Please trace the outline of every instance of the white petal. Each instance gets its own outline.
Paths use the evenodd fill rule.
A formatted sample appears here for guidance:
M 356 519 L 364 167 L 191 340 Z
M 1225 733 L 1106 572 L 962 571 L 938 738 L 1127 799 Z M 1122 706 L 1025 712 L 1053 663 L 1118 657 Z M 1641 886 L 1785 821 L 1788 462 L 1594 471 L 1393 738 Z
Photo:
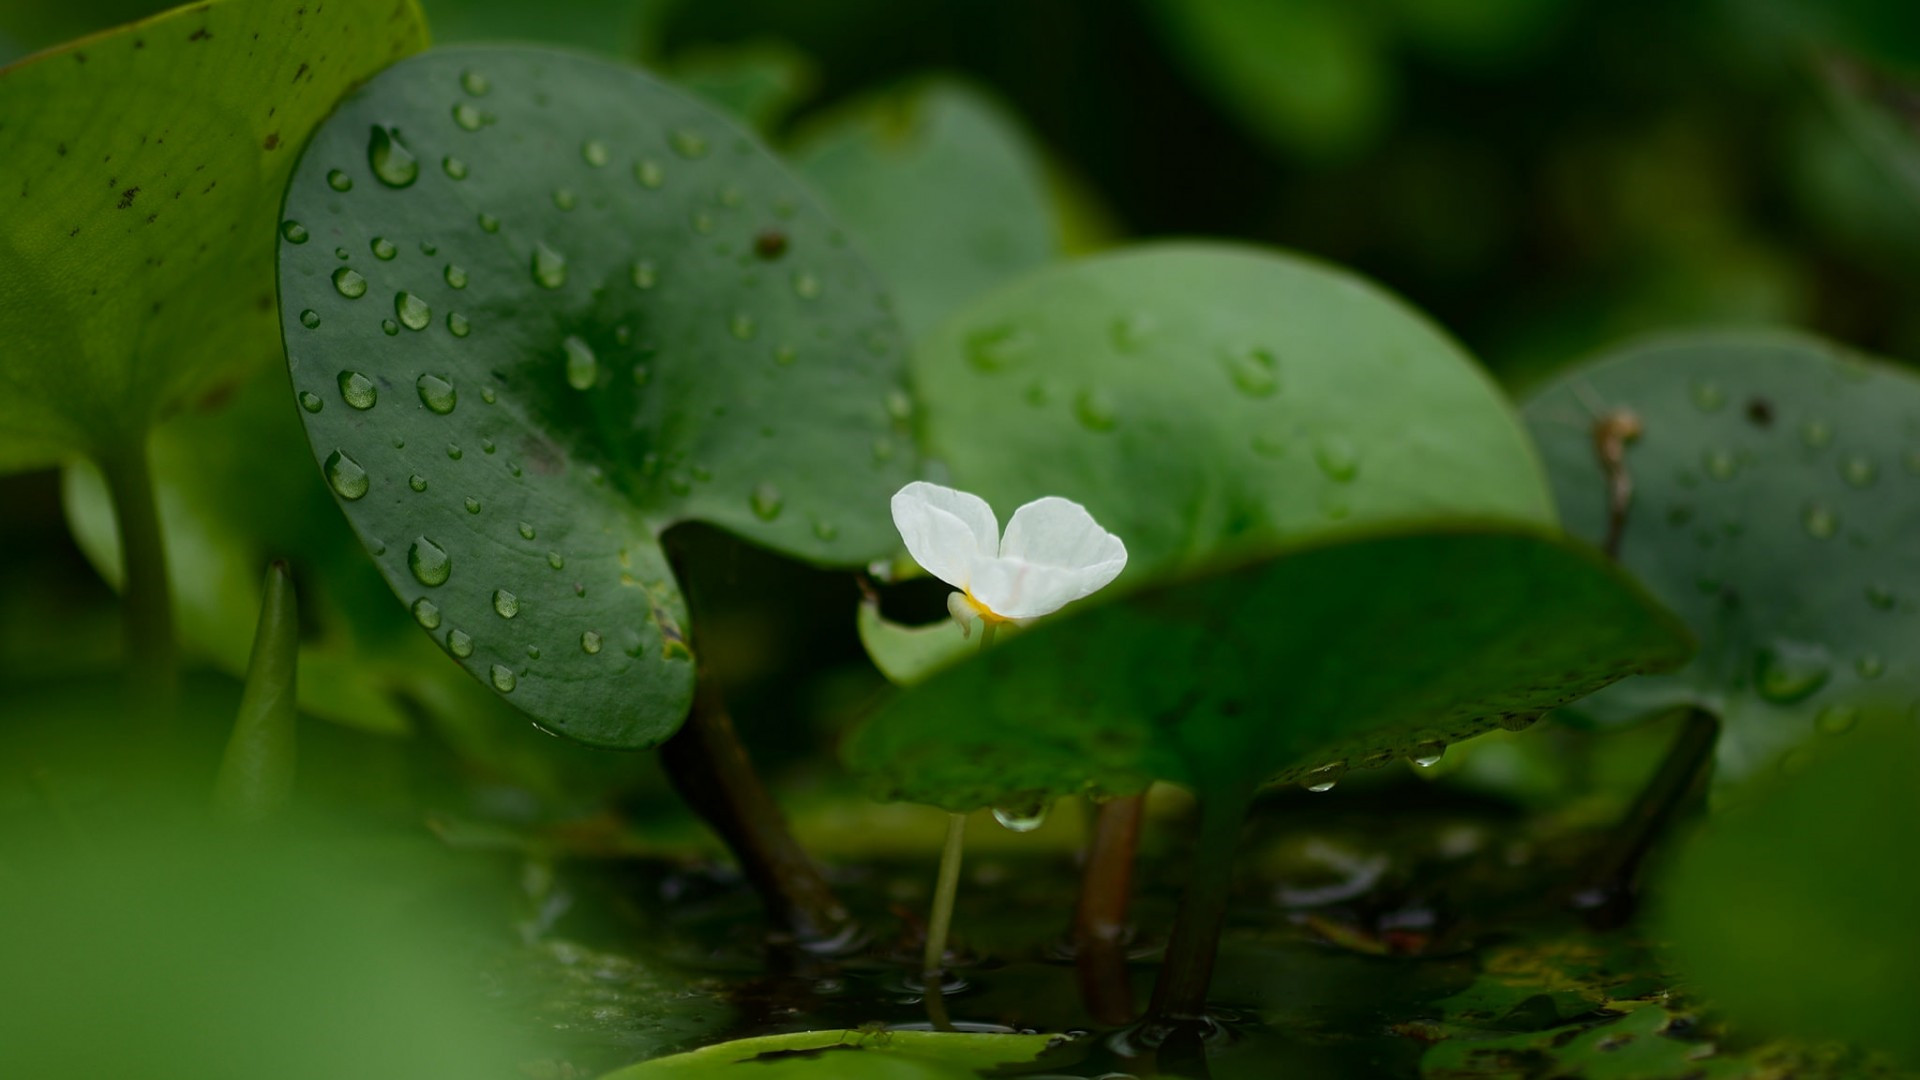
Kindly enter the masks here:
M 1088 567 L 1053 567 L 1012 559 L 981 560 L 973 566 L 971 592 L 975 599 L 1001 618 L 1012 620 L 1032 619 L 1049 614 L 1072 602 L 1096 592 L 1117 577 L 1124 566 L 1124 556 L 1108 562 Z
M 964 638 L 970 638 L 974 623 L 979 619 L 978 612 L 963 592 L 949 593 L 947 605 L 950 616 L 959 626 Z
M 893 519 L 912 558 L 930 573 L 948 583 L 964 589 L 970 584 L 969 566 L 981 557 L 992 558 L 998 547 L 998 522 L 988 503 L 975 495 L 917 480 L 904 486 L 891 500 Z
M 981 561 L 972 569 L 972 593 L 976 599 L 1004 618 L 1032 618 L 1048 614 L 1109 584 L 1124 568 L 1127 556 L 1123 541 L 1097 524 L 1085 508 L 1069 499 L 1049 496 L 1021 506 L 1009 521 L 998 559 Z

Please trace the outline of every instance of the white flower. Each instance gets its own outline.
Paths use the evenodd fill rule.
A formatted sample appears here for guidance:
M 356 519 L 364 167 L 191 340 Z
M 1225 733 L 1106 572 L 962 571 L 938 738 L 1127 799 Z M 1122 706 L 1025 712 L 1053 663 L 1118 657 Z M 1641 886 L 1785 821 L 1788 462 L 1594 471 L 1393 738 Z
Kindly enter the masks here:
M 918 480 L 903 487 L 891 500 L 893 518 L 911 556 L 928 572 L 960 590 L 949 597 L 948 610 L 969 635 L 974 618 L 994 623 L 1021 622 L 1051 613 L 1106 586 L 1124 569 L 1128 552 L 1120 539 L 1100 526 L 1083 506 L 1065 498 L 1048 495 L 1017 508 L 1002 537 L 992 507 L 975 495 Z

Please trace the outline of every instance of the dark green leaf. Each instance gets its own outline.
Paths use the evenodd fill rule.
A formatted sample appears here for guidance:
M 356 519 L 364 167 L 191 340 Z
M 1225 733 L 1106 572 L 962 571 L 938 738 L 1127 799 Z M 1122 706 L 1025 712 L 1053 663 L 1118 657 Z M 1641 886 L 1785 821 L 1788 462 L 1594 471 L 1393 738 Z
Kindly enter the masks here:
M 664 71 L 677 85 L 722 108 L 763 134 L 774 131 L 791 111 L 815 91 L 819 76 L 809 56 L 786 42 L 773 39 L 728 46 L 708 46 L 678 51 Z
M 1781 333 L 1680 337 L 1627 347 L 1568 374 L 1531 398 L 1524 411 L 1545 456 L 1568 531 L 1598 542 L 1607 531 L 1609 496 L 1591 433 L 1598 417 L 1630 409 L 1644 431 L 1625 451 L 1634 491 L 1620 551 L 1622 563 L 1689 624 L 1703 645 L 1695 662 L 1673 675 L 1631 680 L 1577 707 L 1576 715 L 1600 723 L 1629 722 L 1678 704 L 1698 704 L 1723 718 L 1719 768 L 1728 778 L 1750 774 L 1800 743 L 1853 725 L 1861 697 L 1909 700 L 1920 696 L 1920 667 L 1911 648 L 1920 611 L 1920 563 L 1913 557 L 1913 538 L 1920 533 L 1920 427 L 1920 380 L 1813 339 Z
M 1667 668 L 1687 657 L 1691 643 L 1670 616 L 1582 547 L 1528 529 L 1464 528 L 1394 533 L 1292 549 L 1275 557 L 1064 614 L 968 662 L 943 670 L 887 705 L 849 739 L 844 756 L 883 795 L 961 809 L 1023 801 L 1036 792 L 1134 791 L 1153 779 L 1167 779 L 1204 791 L 1270 780 L 1328 782 L 1351 767 L 1373 767 L 1404 757 L 1437 756 L 1446 745 L 1503 723 L 1516 726 L 1635 670 Z
M 268 568 L 262 591 L 263 599 L 243 694 L 215 783 L 214 802 L 219 813 L 239 822 L 262 822 L 282 811 L 292 795 L 297 763 L 297 711 L 295 701 L 299 622 L 298 603 L 288 565 L 278 561 Z
M 27 468 L 82 454 L 99 455 L 141 439 L 155 421 L 237 372 L 276 355 L 271 257 L 276 208 L 302 142 L 347 88 L 426 43 L 425 28 L 411 0 L 348 0 L 300 6 L 253 0 L 231 0 L 187 8 L 90 38 L 0 71 L 0 186 L 10 206 L 0 226 L 0 336 L 8 355 L 0 370 L 0 470 Z
M 693 678 L 685 604 L 656 538 L 677 521 L 705 520 L 786 555 L 821 564 L 859 564 L 892 548 L 885 500 L 914 470 L 899 332 L 867 269 L 797 181 L 741 129 L 640 72 L 541 49 L 441 49 L 393 68 L 346 102 L 315 138 L 288 193 L 287 215 L 309 238 L 281 245 L 282 314 L 294 387 L 315 453 L 347 514 L 402 602 L 436 610 L 435 638 L 470 671 L 548 728 L 595 745 L 630 748 L 655 744 L 676 729 L 688 706 Z

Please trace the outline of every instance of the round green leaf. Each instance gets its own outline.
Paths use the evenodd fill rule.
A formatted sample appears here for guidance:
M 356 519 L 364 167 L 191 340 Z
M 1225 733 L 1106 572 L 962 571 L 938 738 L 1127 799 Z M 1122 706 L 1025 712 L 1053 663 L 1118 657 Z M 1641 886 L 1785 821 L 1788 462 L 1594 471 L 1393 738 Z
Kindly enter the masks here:
M 227 0 L 184 8 L 49 52 L 0 71 L 0 189 L 9 208 L 0 225 L 0 337 L 9 350 L 0 372 L 0 469 L 21 469 L 112 450 L 141 437 L 156 420 L 239 370 L 275 355 L 271 251 L 275 211 L 300 145 L 344 91 L 388 63 L 426 45 L 426 31 L 412 0 L 343 0 L 307 5 Z
M 1673 667 L 1691 652 L 1686 633 L 1672 617 L 1585 547 L 1528 528 L 1460 527 L 1330 541 L 1067 613 L 927 679 L 885 706 L 846 743 L 845 760 L 882 795 L 960 810 L 1092 789 L 1121 793 L 1163 778 L 1207 792 L 1271 780 L 1327 783 L 1352 767 L 1376 767 L 1401 757 L 1436 757 L 1446 744 L 1502 724 L 1516 726 L 1632 672 Z
M 543 49 L 441 49 L 395 66 L 345 102 L 312 142 L 288 191 L 281 257 L 282 318 L 294 388 L 313 448 L 345 512 L 402 602 L 436 610 L 435 638 L 469 670 L 547 728 L 598 746 L 652 746 L 676 730 L 689 704 L 693 676 L 684 602 L 657 539 L 673 523 L 700 519 L 797 559 L 857 565 L 892 548 L 885 500 L 914 470 L 899 332 L 866 267 L 794 178 L 737 125 L 636 70 Z
M 1315 262 L 1258 249 L 1212 244 L 1162 244 L 1049 268 L 990 295 L 920 342 L 912 361 L 923 402 L 922 440 L 929 457 L 945 465 L 953 483 L 985 498 L 1004 516 L 1029 499 L 1058 494 L 1080 502 L 1129 546 L 1126 582 L 1215 559 L 1223 552 L 1338 530 L 1441 516 L 1552 524 L 1551 498 L 1526 434 L 1501 394 L 1459 347 L 1414 310 L 1362 279 Z
M 966 1080 L 998 1067 L 1031 1063 L 1048 1044 L 1052 1036 L 914 1031 L 840 1031 L 797 1032 L 736 1040 L 646 1062 L 610 1073 L 601 1080 L 651 1080 L 656 1077 L 752 1077 L 776 1080 Z
M 1815 339 L 1770 333 L 1697 335 L 1632 345 L 1572 371 L 1531 398 L 1524 413 L 1541 446 L 1569 532 L 1598 542 L 1607 532 L 1609 499 L 1591 433 L 1597 418 L 1625 409 L 1637 416 L 1643 433 L 1625 452 L 1634 492 L 1620 547 L 1620 561 L 1690 625 L 1703 646 L 1693 663 L 1672 675 L 1632 680 L 1577 706 L 1576 716 L 1600 723 L 1630 722 L 1679 704 L 1698 704 L 1723 718 L 1719 768 L 1727 778 L 1750 774 L 1802 741 L 1851 726 L 1861 697 L 1920 698 L 1920 661 L 1913 648 L 1920 622 L 1920 442 L 1920 379 Z
M 1061 230 L 1050 202 L 1044 163 L 1017 119 L 1004 106 L 980 90 L 952 79 L 933 79 L 841 106 L 810 125 L 796 141 L 792 156 L 797 168 L 823 195 L 862 244 L 899 298 L 902 323 L 916 341 L 951 312 L 996 286 L 1058 256 Z

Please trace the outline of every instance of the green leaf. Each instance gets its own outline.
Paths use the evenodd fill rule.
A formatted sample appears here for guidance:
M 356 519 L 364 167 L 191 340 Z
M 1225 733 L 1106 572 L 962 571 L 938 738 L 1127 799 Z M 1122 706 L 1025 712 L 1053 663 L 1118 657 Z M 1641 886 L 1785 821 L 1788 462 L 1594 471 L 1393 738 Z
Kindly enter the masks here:
M 656 744 L 676 730 L 689 705 L 693 675 L 685 603 L 657 537 L 678 521 L 707 521 L 785 555 L 828 566 L 864 563 L 894 546 L 885 500 L 914 472 L 901 344 L 886 299 L 838 229 L 776 160 L 731 122 L 636 71 L 568 54 L 521 48 L 439 50 L 393 67 L 345 102 L 311 143 L 288 193 L 286 215 L 306 232 L 281 244 L 282 316 L 294 388 L 314 451 L 347 515 L 401 601 L 438 612 L 433 635 L 465 668 L 546 727 L 592 745 L 631 749 Z
M 555 0 L 533 5 L 520 0 L 422 0 L 437 42 L 444 44 L 519 42 L 553 45 L 600 53 L 620 59 L 645 56 L 660 36 L 661 24 L 678 0 Z
M 7 362 L 0 366 L 0 470 L 31 468 L 77 455 L 99 456 L 140 440 L 155 421 L 232 375 L 275 355 L 271 250 L 276 208 L 302 142 L 346 89 L 427 41 L 413 0 L 339 0 L 314 6 L 227 0 L 172 12 L 46 53 L 0 73 L 0 185 L 10 208 L 0 224 L 0 341 L 7 342 Z
M 777 38 L 723 46 L 701 46 L 677 52 L 663 72 L 678 86 L 722 108 L 762 134 L 774 131 L 794 108 L 815 92 L 819 79 L 817 68 L 809 56 L 794 46 Z
M 1363 279 L 1312 261 L 1253 248 L 1208 244 L 1159 244 L 1049 268 L 988 296 L 920 342 L 911 361 L 923 403 L 922 445 L 958 485 L 987 499 L 1003 516 L 1030 499 L 1057 494 L 1080 502 L 1129 546 L 1124 586 L 1182 566 L 1205 565 L 1226 552 L 1343 530 L 1442 516 L 1552 524 L 1551 498 L 1526 433 L 1500 393 L 1460 348 L 1418 313 Z
M 797 1078 L 868 1080 L 967 1080 L 997 1066 L 1030 1063 L 1051 1040 L 1047 1035 L 948 1033 L 920 1031 L 861 1030 L 799 1032 L 737 1040 L 639 1064 L 607 1075 L 603 1080 L 650 1080 L 655 1077 L 748 1077 L 782 1080 Z
M 1625 453 L 1634 493 L 1620 548 L 1621 562 L 1691 626 L 1703 647 L 1694 662 L 1677 673 L 1626 682 L 1572 710 L 1576 718 L 1603 724 L 1631 722 L 1678 704 L 1699 704 L 1723 719 L 1718 772 L 1729 779 L 1751 774 L 1806 740 L 1853 724 L 1862 698 L 1908 701 L 1920 696 L 1920 666 L 1911 649 L 1920 603 L 1920 565 L 1912 558 L 1912 539 L 1920 529 L 1920 502 L 1909 493 L 1920 485 L 1920 380 L 1816 339 L 1780 333 L 1694 335 L 1627 346 L 1565 375 L 1529 400 L 1524 413 L 1542 449 L 1569 532 L 1597 541 L 1608 531 L 1608 485 L 1595 455 L 1592 430 L 1598 416 L 1630 409 L 1644 431 Z
M 1668 668 L 1684 660 L 1692 646 L 1674 619 L 1586 549 L 1534 529 L 1460 526 L 1327 542 L 1064 614 L 968 662 L 943 670 L 881 708 L 845 745 L 846 762 L 882 795 L 958 809 L 1017 802 L 1039 793 L 1137 790 L 1152 778 L 1175 781 L 1205 793 L 1268 780 L 1326 783 L 1352 767 L 1373 767 L 1404 756 L 1424 757 L 1500 723 L 1516 726 L 1635 670 Z
M 1911 82 L 1880 71 L 1864 61 L 1837 53 L 1824 57 L 1821 72 L 1828 99 L 1844 129 L 1912 201 L 1920 204 L 1920 101 Z M 1904 223 L 1910 228 L 1913 223 L 1910 217 Z
M 903 685 L 916 683 L 933 671 L 963 656 L 978 645 L 963 634 L 961 626 L 948 618 L 923 626 L 907 626 L 888 620 L 881 614 L 876 599 L 869 598 L 863 602 L 857 614 L 857 629 L 863 648 L 878 669 L 892 682 Z M 1017 629 L 1010 625 L 1001 629 L 1005 632 L 1018 633 Z
M 898 296 L 902 322 L 916 341 L 940 320 L 987 291 L 1058 256 L 1062 227 L 1055 219 L 1043 160 L 1016 117 L 1003 105 L 968 83 L 933 78 L 843 105 L 812 124 L 795 142 L 791 159 L 842 218 Z
M 288 565 L 277 561 L 267 570 L 259 622 L 254 641 L 243 694 L 215 784 L 214 799 L 217 811 L 233 822 L 261 823 L 283 811 L 292 796 L 297 762 L 297 714 L 295 698 L 298 645 L 298 604 Z
M 1821 1039 L 1845 1039 L 1899 1056 L 1910 1066 L 1920 1061 L 1920 1037 L 1912 1023 L 1908 989 L 1920 960 L 1920 941 L 1912 917 L 1913 874 L 1908 855 L 1920 847 L 1920 785 L 1914 784 L 1920 739 L 1906 721 L 1864 727 L 1847 741 L 1825 747 L 1795 775 L 1771 777 L 1734 810 L 1715 818 L 1674 860 L 1667 882 L 1653 894 L 1662 898 L 1661 927 L 1674 943 L 1680 965 L 1702 990 L 1737 1020 L 1768 1032 Z

